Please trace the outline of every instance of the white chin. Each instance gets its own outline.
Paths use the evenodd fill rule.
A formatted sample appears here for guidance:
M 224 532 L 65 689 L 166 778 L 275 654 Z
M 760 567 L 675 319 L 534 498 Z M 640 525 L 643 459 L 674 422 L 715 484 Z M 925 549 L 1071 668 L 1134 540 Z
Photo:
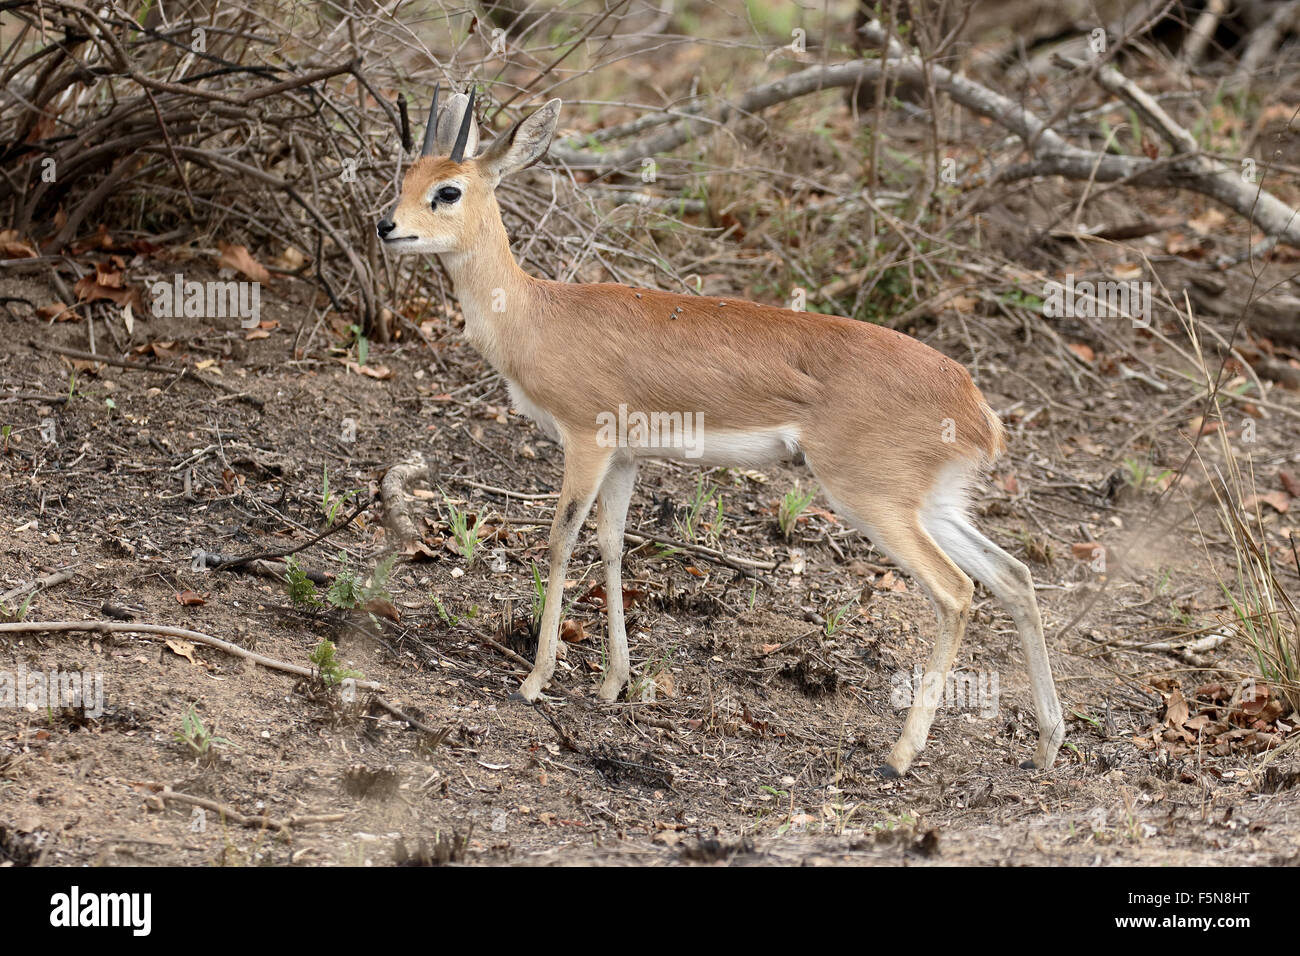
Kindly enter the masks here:
M 448 244 L 434 240 L 418 239 L 413 238 L 385 242 L 384 248 L 392 254 L 401 255 L 417 254 L 434 255 L 453 251 Z

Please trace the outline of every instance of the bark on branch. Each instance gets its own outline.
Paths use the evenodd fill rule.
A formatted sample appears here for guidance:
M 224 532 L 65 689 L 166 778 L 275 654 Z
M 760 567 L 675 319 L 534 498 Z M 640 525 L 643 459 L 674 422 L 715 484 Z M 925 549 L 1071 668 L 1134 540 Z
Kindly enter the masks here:
M 879 80 L 887 65 L 890 77 L 913 83 L 931 82 L 963 107 L 1004 127 L 1022 140 L 1032 159 L 999 169 L 980 182 L 1008 182 L 1035 176 L 1059 175 L 1073 180 L 1107 182 L 1126 181 L 1138 186 L 1184 189 L 1203 194 L 1255 223 L 1264 233 L 1300 247 L 1300 213 L 1241 175 L 1241 171 L 1201 154 L 1194 137 L 1166 114 L 1156 101 L 1112 67 L 1105 67 L 1096 73 L 1099 84 L 1131 105 L 1174 149 L 1174 157 L 1155 159 L 1095 152 L 1073 145 L 1025 106 L 937 63 L 927 64 L 890 38 L 888 60 L 870 59 L 812 67 L 747 92 L 736 103 L 682 118 L 638 142 L 604 154 L 560 144 L 553 145 L 549 154 L 566 165 L 607 171 L 639 164 L 642 159 L 669 152 L 710 128 L 722 125 L 739 115 L 749 115 L 782 102 L 825 89 L 854 86 Z M 871 21 L 859 31 L 869 40 L 883 47 L 887 36 L 878 21 Z

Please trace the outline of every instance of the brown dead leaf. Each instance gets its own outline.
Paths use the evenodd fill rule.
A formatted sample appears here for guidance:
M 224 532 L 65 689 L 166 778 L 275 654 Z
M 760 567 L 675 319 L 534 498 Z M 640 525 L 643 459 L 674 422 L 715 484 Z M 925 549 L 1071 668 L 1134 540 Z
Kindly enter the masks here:
M 561 624 L 560 636 L 563 641 L 570 643 L 579 643 L 588 639 L 582 622 L 572 619 L 567 619 Z
M 367 602 L 364 606 L 364 610 L 377 616 L 386 618 L 396 623 L 400 623 L 400 614 L 398 610 L 391 601 L 384 598 L 376 597 Z
M 339 359 L 348 370 L 378 380 L 386 380 L 392 378 L 394 374 L 390 368 L 384 365 L 375 366 L 369 365 L 362 366 L 350 359 Z
M 1293 497 L 1300 497 L 1300 481 L 1288 470 L 1284 468 L 1279 470 L 1278 477 L 1280 482 L 1287 492 Z
M 1197 687 L 1194 691 L 1194 696 L 1217 701 L 1228 700 L 1231 696 L 1231 692 L 1220 682 L 1212 682 Z
M 1239 704 L 1240 712 L 1253 716 L 1259 715 L 1264 709 L 1267 703 L 1272 698 L 1271 689 L 1267 684 L 1259 683 L 1254 686 L 1252 695 L 1244 695 Z
M 109 233 L 105 223 L 100 223 L 93 234 L 76 240 L 71 245 L 70 250 L 73 255 L 80 255 L 86 252 L 111 250 L 115 244 L 113 239 Z
M 178 603 L 183 606 L 199 606 L 206 604 L 206 596 L 201 595 L 194 591 L 187 589 L 175 594 Z
M 1189 717 L 1189 707 L 1180 689 L 1174 687 L 1166 701 L 1166 725 L 1178 729 L 1182 728 Z
M 1284 514 L 1289 511 L 1290 503 L 1290 495 L 1285 491 L 1280 490 L 1261 494 L 1253 495 L 1243 501 L 1243 508 L 1250 512 L 1255 512 L 1260 504 L 1267 504 L 1280 514 Z
M 1067 348 L 1082 360 L 1091 364 L 1095 359 L 1095 352 L 1091 347 L 1083 343 L 1068 343 Z
M 904 581 L 900 578 L 892 570 L 884 572 L 874 583 L 875 589 L 899 593 L 905 593 L 907 589 Z
M 97 262 L 95 274 L 84 276 L 75 283 L 73 290 L 80 302 L 94 301 L 104 299 L 109 300 L 120 306 L 131 305 L 138 311 L 144 312 L 143 300 L 139 290 L 126 282 L 125 273 L 108 262 Z
M 1172 232 L 1166 237 L 1165 248 L 1169 254 L 1182 256 L 1193 259 L 1202 259 L 1205 251 L 1198 239 L 1186 236 L 1180 232 Z
M 948 300 L 949 307 L 960 313 L 967 314 L 972 313 L 978 303 L 978 300 L 970 296 L 963 294 L 958 294 Z
M 1104 546 L 1094 541 L 1092 542 L 1076 542 L 1071 544 L 1071 551 L 1074 557 L 1079 560 L 1092 560 L 1099 556 L 1104 555 L 1105 551 Z
M 251 280 L 262 283 L 270 283 L 271 273 L 262 265 L 256 261 L 245 246 L 218 242 L 220 253 L 218 260 L 218 266 L 229 268 L 244 275 Z
M 138 348 L 141 355 L 151 354 L 155 357 L 166 360 L 174 360 L 182 354 L 176 347 L 177 343 L 173 341 L 157 341 L 148 343 Z
M 293 246 L 287 246 L 282 254 L 272 259 L 271 263 L 276 269 L 286 272 L 296 272 L 306 263 L 305 255 Z
M 37 315 L 41 318 L 56 321 L 71 321 L 78 320 L 81 316 L 71 307 L 66 305 L 59 300 L 37 309 Z
M 1203 236 L 1217 233 L 1222 225 L 1226 222 L 1226 215 L 1214 207 L 1209 207 L 1203 215 L 1188 220 L 1188 224 L 1194 231 Z
M 194 657 L 194 645 L 192 642 L 174 639 L 165 639 L 166 645 L 176 654 L 185 658 L 193 665 L 199 664 Z
M 0 231 L 0 259 L 38 258 L 39 254 L 36 248 L 27 241 L 20 239 L 16 230 L 9 229 Z
M 403 553 L 413 561 L 422 560 L 430 560 L 435 556 L 435 552 L 426 544 L 422 541 L 417 540 L 408 542 L 403 549 Z
M 603 584 L 596 584 L 577 600 L 599 607 L 605 607 L 607 603 L 607 594 Z M 624 587 L 622 595 L 624 612 L 635 606 L 649 597 L 649 592 L 644 590 Z

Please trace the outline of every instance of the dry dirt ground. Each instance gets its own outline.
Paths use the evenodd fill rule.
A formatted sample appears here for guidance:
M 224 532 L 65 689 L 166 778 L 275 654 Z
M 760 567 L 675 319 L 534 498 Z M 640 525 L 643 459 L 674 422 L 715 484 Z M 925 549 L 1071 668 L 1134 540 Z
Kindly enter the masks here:
M 1120 645 L 1174 639 L 1227 619 L 1217 579 L 1231 560 L 1194 473 L 1148 524 L 1163 470 L 1182 460 L 1192 392 L 1162 392 L 1105 364 L 1121 348 L 1160 363 L 1172 352 L 1151 334 L 1122 327 L 1072 366 L 1058 341 L 1089 342 L 1085 322 L 985 337 L 986 321 L 924 322 L 911 331 L 967 363 L 1008 423 L 1013 449 L 975 505 L 986 530 L 1032 565 L 1068 723 L 1068 743 L 1051 772 L 1020 771 L 1037 734 L 1012 623 L 981 590 L 959 664 L 977 682 L 997 678 L 996 700 L 942 708 L 925 752 L 903 780 L 873 777 L 904 718 L 890 691 L 926 656 L 935 621 L 918 588 L 815 501 L 785 541 L 775 511 L 799 470 L 708 472 L 723 505 L 691 520 L 699 473 L 664 463 L 643 467 L 628 530 L 722 549 L 733 561 L 651 543 L 630 550 L 625 567 L 634 673 L 655 699 L 603 705 L 594 696 L 602 660 L 599 567 L 590 521 L 571 567 L 566 654 L 541 709 L 510 700 L 532 653 L 533 563 L 544 566 L 546 533 L 562 461 L 560 450 L 509 408 L 503 385 L 457 336 L 454 314 L 395 345 L 370 346 L 365 375 L 346 367 L 342 335 L 294 360 L 300 321 L 284 285 L 263 306 L 270 333 L 251 338 L 231 322 L 137 319 L 131 341 L 205 376 L 88 365 L 49 350 L 88 347 L 86 320 L 46 324 L 18 302 L 0 322 L 0 423 L 10 426 L 0 458 L 0 592 L 19 588 L 8 609 L 28 621 L 133 619 L 195 630 L 300 666 L 328 638 L 343 665 L 384 686 L 384 698 L 437 733 L 413 730 L 360 691 L 347 703 L 337 687 L 248 664 L 222 651 L 135 633 L 0 633 L 0 671 L 85 672 L 103 676 L 103 714 L 46 706 L 0 708 L 0 864 L 184 865 L 466 863 L 1185 864 L 1282 864 L 1300 861 L 1299 772 L 1285 712 L 1263 728 L 1229 698 L 1250 662 L 1233 640 L 1198 655 Z M 195 551 L 241 555 L 296 546 L 352 507 L 347 491 L 376 492 L 384 471 L 420 451 L 435 477 L 410 498 L 424 541 L 395 564 L 376 612 L 295 606 L 281 581 L 236 571 L 195 569 Z M 378 502 L 354 524 L 298 556 L 304 570 L 367 576 L 393 543 Z M 1263 411 L 1253 457 L 1261 487 L 1298 460 L 1295 416 Z M 453 507 L 483 531 L 471 563 L 451 545 Z M 0 291 L 42 305 L 56 297 L 35 271 Z M 216 739 L 202 756 L 177 739 L 191 710 Z M 65 567 L 74 574 L 23 604 L 26 583 Z M 1071 546 L 1092 540 L 1114 555 L 1104 572 Z M 1155 463 L 1137 488 L 1124 456 Z M 1288 532 L 1287 516 L 1266 508 L 1270 533 Z M 130 264 L 136 277 L 169 270 L 146 260 Z M 1270 402 L 1296 411 L 1295 395 L 1275 388 Z M 120 354 L 98 321 L 100 354 Z

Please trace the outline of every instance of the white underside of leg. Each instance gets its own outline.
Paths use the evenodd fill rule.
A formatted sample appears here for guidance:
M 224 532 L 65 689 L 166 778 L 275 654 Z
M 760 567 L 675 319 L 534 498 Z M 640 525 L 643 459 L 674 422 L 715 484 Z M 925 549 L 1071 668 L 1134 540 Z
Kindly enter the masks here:
M 980 545 L 981 537 L 968 518 L 970 488 L 978 472 L 977 466 L 966 461 L 952 464 L 941 474 L 922 507 L 921 524 L 944 552 L 971 577 L 986 583 L 999 575 L 999 566 Z

